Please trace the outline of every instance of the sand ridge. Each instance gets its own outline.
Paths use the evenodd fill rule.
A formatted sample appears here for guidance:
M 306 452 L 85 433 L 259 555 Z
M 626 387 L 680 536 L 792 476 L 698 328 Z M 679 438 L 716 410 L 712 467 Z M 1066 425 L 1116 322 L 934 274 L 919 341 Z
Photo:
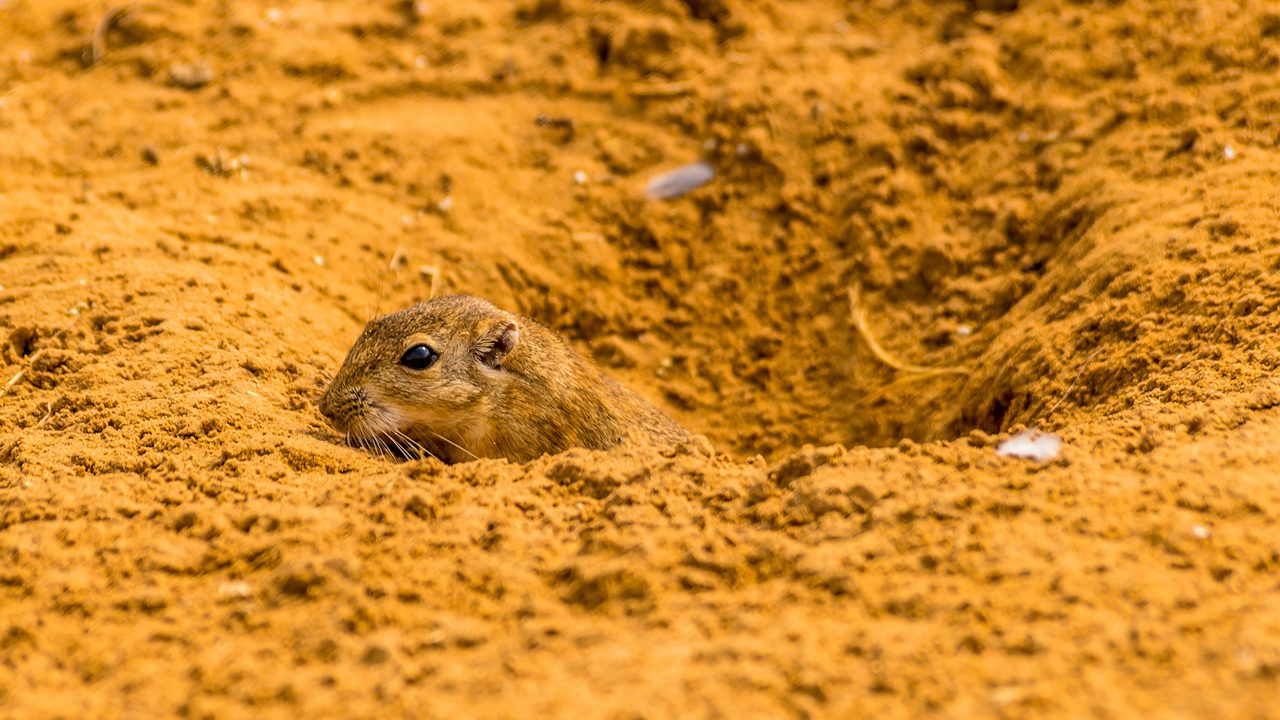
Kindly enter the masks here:
M 593 717 L 1100 716 L 1270 717 L 1280 675 L 1277 300 L 1280 17 L 1264 3 L 880 2 L 845 8 L 822 2 L 528 0 L 478 3 L 198 2 L 131 6 L 106 26 L 107 2 L 0 1 L 0 383 L 0 608 L 0 715 L 11 717 L 260 716 Z M 401 462 L 341 446 L 313 404 L 367 318 L 451 290 L 473 292 L 546 323 L 716 447 L 567 453 L 528 464 Z M 855 285 L 884 349 L 915 365 L 969 367 L 971 373 L 916 378 L 877 361 L 851 322 L 847 291 Z M 1044 466 L 995 455 L 998 439 L 1033 423 L 1064 437 L 1062 456 Z M 700 159 L 717 168 L 714 182 L 672 202 L 644 199 L 652 176 Z M 101 57 L 87 63 L 86 44 L 101 26 Z

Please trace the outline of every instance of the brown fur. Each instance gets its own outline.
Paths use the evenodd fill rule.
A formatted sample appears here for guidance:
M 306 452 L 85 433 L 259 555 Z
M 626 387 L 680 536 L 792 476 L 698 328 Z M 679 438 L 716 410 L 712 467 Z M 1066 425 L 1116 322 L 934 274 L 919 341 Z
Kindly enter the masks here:
M 500 457 L 520 462 L 575 447 L 609 449 L 628 439 L 666 443 L 688 439 L 688 433 L 653 406 L 603 374 L 594 364 L 580 356 L 555 332 L 531 320 L 509 313 L 473 296 L 457 295 L 435 299 L 369 322 L 320 402 L 320 409 L 332 426 L 356 444 L 393 449 L 412 456 L 419 447 L 449 463 L 483 457 Z M 440 356 L 434 365 L 422 371 L 401 366 L 400 355 L 417 343 L 429 344 Z

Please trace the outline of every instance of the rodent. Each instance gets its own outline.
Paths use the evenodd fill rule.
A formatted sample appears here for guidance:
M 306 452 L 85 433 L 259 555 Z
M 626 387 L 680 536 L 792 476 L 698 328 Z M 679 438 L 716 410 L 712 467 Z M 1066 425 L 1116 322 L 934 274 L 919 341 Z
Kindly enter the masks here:
M 604 374 L 595 364 L 576 353 L 560 335 L 530 319 L 502 310 L 480 297 L 451 294 L 369 321 L 319 402 L 320 413 L 353 444 L 413 456 L 424 451 L 450 463 L 488 457 L 523 462 L 572 448 L 609 449 L 629 440 L 671 445 L 691 438 L 687 431 L 651 404 Z

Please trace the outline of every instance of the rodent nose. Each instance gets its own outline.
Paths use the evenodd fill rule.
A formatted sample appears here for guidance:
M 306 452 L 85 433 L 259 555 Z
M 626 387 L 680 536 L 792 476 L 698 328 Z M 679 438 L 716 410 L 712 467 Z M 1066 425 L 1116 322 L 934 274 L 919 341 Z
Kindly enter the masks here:
M 323 395 L 318 405 L 318 410 L 326 419 L 333 428 L 339 431 L 344 431 L 351 423 L 354 418 L 358 418 L 364 413 L 367 401 L 367 396 L 363 388 L 358 388 L 353 390 L 341 388 L 335 389 L 331 386 Z
M 320 400 L 318 407 L 320 413 L 328 420 L 332 422 L 337 420 L 337 409 L 329 391 L 327 391 Z

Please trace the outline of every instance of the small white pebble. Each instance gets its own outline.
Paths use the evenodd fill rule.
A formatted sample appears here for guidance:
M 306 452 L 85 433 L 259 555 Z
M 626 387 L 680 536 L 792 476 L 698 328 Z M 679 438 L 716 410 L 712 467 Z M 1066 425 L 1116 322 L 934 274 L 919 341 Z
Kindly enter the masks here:
M 1024 144 L 1030 142 L 1030 134 L 1025 131 L 1021 131 L 1017 136 L 1017 141 Z
M 68 314 L 73 316 L 77 316 L 80 312 L 80 307 L 73 307 L 68 310 Z
M 695 162 L 654 177 L 648 184 L 646 190 L 647 196 L 652 199 L 672 199 L 680 197 L 709 182 L 715 177 L 715 171 L 710 165 L 704 162 Z
M 442 212 L 449 212 L 453 208 L 454 202 L 452 197 L 447 195 L 437 202 L 437 208 Z
M 1200 525 L 1195 525 L 1191 531 L 1194 537 L 1201 540 L 1206 540 L 1211 536 L 1211 532 L 1207 527 Z
M 230 582 L 224 582 L 219 585 L 217 591 L 219 595 L 223 596 L 239 598 L 249 597 L 252 593 L 250 586 L 247 582 L 239 581 L 234 581 Z
M 1236 150 L 1230 145 L 1226 145 L 1224 148 L 1224 155 L 1227 160 L 1234 160 L 1237 155 Z
M 280 9 L 275 7 L 270 7 L 265 12 L 266 19 L 272 23 L 279 22 L 282 17 L 282 13 Z
M 1056 458 L 1060 452 L 1062 441 L 1060 437 L 1050 433 L 1046 433 L 1033 429 L 1029 429 L 1016 434 L 1006 439 L 997 446 L 996 451 L 999 456 L 1020 458 L 1043 462 Z
M 313 260 L 317 266 L 324 266 L 325 262 L 325 258 L 320 255 L 314 255 Z
M 406 214 L 401 216 L 400 220 L 402 224 L 407 227 L 413 225 L 415 219 L 413 215 L 409 214 Z
M 419 55 L 414 58 L 414 64 L 418 69 L 426 68 L 428 64 L 427 58 L 423 55 Z
M 574 173 L 573 177 L 576 184 L 581 185 L 585 185 L 588 181 L 588 176 L 586 172 L 579 170 Z
M 736 154 L 740 156 L 744 156 L 748 154 L 750 150 L 749 146 L 745 143 L 739 143 L 735 149 Z
M 973 328 L 966 324 L 962 324 L 957 326 L 956 330 L 956 334 L 962 337 L 967 337 L 971 336 L 973 332 Z
M 78 284 L 81 286 L 87 286 L 88 283 L 87 279 L 82 278 L 78 280 Z

